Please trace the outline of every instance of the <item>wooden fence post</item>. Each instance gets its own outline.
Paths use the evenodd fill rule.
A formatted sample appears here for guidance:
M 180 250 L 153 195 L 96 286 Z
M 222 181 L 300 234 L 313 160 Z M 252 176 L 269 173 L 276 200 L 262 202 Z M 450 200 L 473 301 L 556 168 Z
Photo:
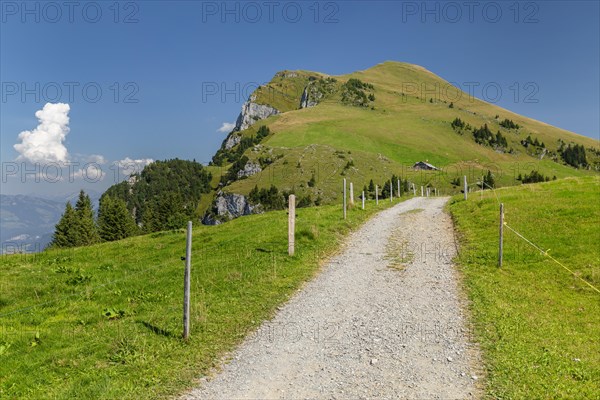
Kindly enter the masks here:
M 376 202 L 377 206 L 378 204 L 378 185 L 375 185 Z
M 354 195 L 353 186 L 353 182 L 350 182 L 350 205 L 353 206 L 354 206 Z
M 288 255 L 293 256 L 295 252 L 295 199 L 296 201 L 295 195 L 289 195 L 288 214 Z
M 400 186 L 400 179 L 398 179 L 397 182 L 398 193 L 398 197 L 401 197 L 402 195 L 402 194 Z
M 365 208 L 365 193 L 363 190 L 362 195 L 362 210 L 366 209 Z
M 416 187 L 414 183 L 412 185 L 413 192 L 413 196 L 416 196 Z
M 390 182 L 390 202 L 393 202 L 393 187 L 391 179 Z
M 464 176 L 464 182 L 463 186 L 464 190 L 464 200 L 467 200 L 468 196 L 467 191 L 468 193 L 467 178 L 468 177 Z
M 423 185 L 422 187 L 421 185 L 421 197 L 425 196 L 424 195 Z
M 187 229 L 186 242 L 185 270 L 184 273 L 184 293 L 183 316 L 183 339 L 186 340 L 189 338 L 190 321 L 190 285 L 191 279 L 190 275 L 191 269 L 191 257 L 192 235 L 192 222 L 188 221 Z
M 347 207 L 346 200 L 347 202 L 346 195 L 346 180 L 344 177 L 343 182 L 343 218 L 346 219 L 347 215 Z
M 504 206 L 502 202 L 500 205 L 500 216 L 499 237 L 499 252 L 498 267 L 502 267 L 503 259 L 503 236 L 504 214 Z

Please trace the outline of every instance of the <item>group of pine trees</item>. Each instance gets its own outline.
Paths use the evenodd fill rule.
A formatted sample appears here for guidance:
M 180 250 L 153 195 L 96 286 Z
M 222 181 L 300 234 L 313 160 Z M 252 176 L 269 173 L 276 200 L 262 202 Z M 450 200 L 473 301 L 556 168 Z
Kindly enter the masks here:
M 507 129 L 519 129 L 520 127 L 520 126 L 509 119 L 504 119 L 503 121 L 499 122 L 499 125 Z
M 380 199 L 389 198 L 391 193 L 390 192 L 392 189 L 394 197 L 398 195 L 398 179 L 400 182 L 400 195 L 401 195 L 410 191 L 410 188 L 408 180 L 404 180 L 396 175 L 392 175 L 390 179 L 386 180 L 382 185 L 375 185 L 373 179 L 370 179 L 368 186 L 366 185 L 362 188 L 365 194 L 365 198 L 376 199 L 376 188 Z
M 525 147 L 533 146 L 537 148 L 538 147 L 542 148 L 546 148 L 544 142 L 540 142 L 537 137 L 534 139 L 532 139 L 531 135 L 528 135 L 528 137 L 522 141 L 521 140 L 521 144 Z
M 498 130 L 496 134 L 491 131 L 487 124 L 485 124 L 479 128 L 474 128 L 469 124 L 457 117 L 450 123 L 453 130 L 462 135 L 464 131 L 472 131 L 473 137 L 477 144 L 490 146 L 496 149 L 501 149 L 505 150 L 508 146 L 508 142 L 505 136 Z M 510 120 L 506 119 L 500 122 L 499 125 L 508 129 L 518 129 L 519 125 Z
M 288 191 L 280 191 L 275 185 L 271 185 L 269 189 L 265 188 L 259 189 L 257 185 L 251 190 L 248 196 L 248 200 L 253 204 L 256 205 L 260 204 L 264 211 L 268 211 L 281 210 L 287 208 L 289 196 L 295 192 L 294 188 Z M 312 196 L 309 194 L 298 198 L 295 205 L 299 208 L 309 207 L 313 205 L 320 205 L 321 201 L 320 197 L 313 201 Z M 314 186 L 314 174 L 311 178 Z
M 561 154 L 564 161 L 568 164 L 576 168 L 585 167 L 588 165 L 585 149 L 583 145 L 577 145 L 571 146 L 570 143 L 567 147 L 562 149 Z
M 465 128 L 467 124 L 461 119 L 457 117 L 451 123 L 451 127 L 455 130 L 461 130 Z
M 127 208 L 126 203 L 121 199 L 103 195 L 101 199 L 97 219 L 95 215 L 90 197 L 82 190 L 74 207 L 68 201 L 64 212 L 56 227 L 50 247 L 61 248 L 84 246 L 90 245 L 104 241 L 114 241 L 138 234 L 139 230 L 131 214 Z
M 490 170 L 488 170 L 486 174 L 481 178 L 483 178 L 482 187 L 485 190 L 489 189 L 493 189 L 496 187 L 495 184 L 495 178 L 493 174 L 492 174 Z M 450 182 L 455 188 L 461 186 L 462 186 L 462 180 L 458 177 L 454 177 Z M 461 190 L 462 193 L 465 190 Z
M 371 84 L 363 82 L 360 79 L 352 78 L 342 85 L 342 90 L 341 99 L 343 104 L 361 107 L 368 107 L 371 103 L 375 101 L 374 90 L 374 86 Z
M 248 198 L 252 203 L 257 204 L 262 204 L 264 211 L 279 210 L 286 208 L 286 198 L 284 194 L 280 192 L 276 186 L 272 185 L 269 189 L 263 188 L 259 190 L 256 185 L 249 193 Z
M 492 133 L 487 124 L 484 124 L 483 126 L 477 129 L 473 130 L 473 136 L 477 144 L 487 145 L 498 148 L 506 148 L 508 145 L 506 137 L 503 136 L 499 130 L 496 134 Z
M 524 184 L 533 183 L 543 182 L 547 182 L 551 180 L 548 176 L 545 176 L 538 171 L 537 170 L 533 170 L 530 174 L 525 174 L 523 177 L 520 173 L 516 179 L 520 181 Z M 553 176 L 552 180 L 557 180 L 556 176 Z
M 136 225 L 140 226 L 143 234 L 166 230 L 178 229 L 184 227 L 187 221 L 194 218 L 201 196 L 211 190 L 210 184 L 212 176 L 203 166 L 195 161 L 173 159 L 164 161 L 156 161 L 146 166 L 140 174 L 133 176 L 132 181 L 124 181 L 109 188 L 103 195 L 122 200 L 126 203 L 126 207 L 135 220 Z
M 464 131 L 472 131 L 473 137 L 476 143 L 482 145 L 487 145 L 499 149 L 506 149 L 508 146 L 508 142 L 505 136 L 498 130 L 495 135 L 489 128 L 487 124 L 485 124 L 479 128 L 474 128 L 463 120 L 457 117 L 450 123 L 453 130 L 462 135 Z M 511 125 L 506 125 L 513 127 L 517 125 Z M 505 126 L 501 122 L 500 126 Z M 502 122 L 509 121 L 510 120 L 506 120 Z
M 450 123 L 453 130 L 461 134 L 466 130 L 472 130 L 473 136 L 476 143 L 483 145 L 488 145 L 497 149 L 506 149 L 508 146 L 508 142 L 505 136 L 499 131 L 495 134 L 490 130 L 487 124 L 485 124 L 479 128 L 473 129 L 469 124 L 457 117 Z M 588 166 L 585 147 L 577 144 L 565 146 L 565 142 L 561 141 L 561 146 L 558 150 L 558 152 L 566 164 L 570 165 L 576 168 L 584 168 Z M 528 135 L 526 139 L 519 141 L 523 146 L 527 148 L 531 147 L 542 150 L 547 149 L 545 143 Z M 514 129 L 517 130 L 522 127 L 509 119 L 505 119 L 499 122 L 500 126 L 508 130 Z M 539 178 L 534 173 L 532 180 L 535 181 Z M 495 119 L 499 119 L 498 114 Z
M 100 199 L 97 217 L 95 215 L 90 198 L 82 190 L 74 207 L 68 202 L 64 213 L 56 227 L 51 247 L 70 247 L 83 246 L 105 241 L 114 241 L 139 234 L 183 228 L 187 221 L 194 218 L 201 195 L 210 191 L 211 174 L 200 164 L 194 161 L 174 159 L 163 161 L 156 161 L 146 166 L 142 172 L 131 177 L 131 179 L 112 186 L 104 193 Z

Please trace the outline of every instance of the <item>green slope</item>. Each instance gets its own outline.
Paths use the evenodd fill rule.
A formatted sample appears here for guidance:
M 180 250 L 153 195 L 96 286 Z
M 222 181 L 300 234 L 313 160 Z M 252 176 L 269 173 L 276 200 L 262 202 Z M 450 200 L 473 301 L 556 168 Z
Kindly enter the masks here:
M 600 382 L 600 346 L 598 340 L 598 327 L 600 323 L 600 293 L 583 282 L 583 280 L 600 289 L 600 234 L 598 230 L 600 219 L 600 178 L 585 177 L 502 189 L 464 201 L 458 196 L 450 206 L 461 241 L 461 249 L 458 261 L 469 297 L 476 338 L 482 349 L 488 376 L 487 383 L 488 397 L 505 399 L 562 398 L 592 399 L 598 397 Z M 497 268 L 499 201 L 505 205 L 505 223 L 546 251 L 574 274 L 541 253 L 505 227 L 503 268 Z
M 348 160 L 353 160 L 354 168 L 344 173 L 360 187 L 372 178 L 382 183 L 393 173 L 424 185 L 430 184 L 447 193 L 460 190 L 449 183 L 456 177 L 467 175 L 470 182 L 474 182 L 489 169 L 493 172 L 499 185 L 518 185 L 517 176 L 536 170 L 549 177 L 561 177 L 597 174 L 600 164 L 597 141 L 521 116 L 458 91 L 446 81 L 421 67 L 405 63 L 385 62 L 367 70 L 332 78 L 337 80 L 334 91 L 325 95 L 317 106 L 298 110 L 304 86 L 328 76 L 318 73 L 299 71 L 278 73 L 271 83 L 260 88 L 255 94 L 255 102 L 279 108 L 283 113 L 260 122 L 241 134 L 252 137 L 260 125 L 266 125 L 275 133 L 262 141 L 259 147 L 246 150 L 245 154 L 251 161 L 267 154 L 279 154 L 281 158 L 258 175 L 230 183 L 224 190 L 244 194 L 256 185 L 263 187 L 273 183 L 285 190 L 295 189 L 297 193 L 323 194 L 327 202 L 336 198 L 343 169 L 335 151 L 346 152 Z M 469 131 L 459 134 L 452 129 L 451 122 L 457 117 L 476 128 L 487 124 L 493 133 L 500 131 L 509 142 L 505 152 L 477 144 Z M 342 104 L 342 85 L 352 77 L 373 85 L 375 100 L 367 107 L 359 107 Z M 566 143 L 582 144 L 586 149 L 592 171 L 578 170 L 565 164 L 556 153 L 560 147 L 559 139 Z M 555 162 L 548 153 L 542 158 L 530 148 L 525 148 L 520 142 L 530 135 L 544 143 L 549 153 L 554 153 Z M 411 167 L 416 161 L 427 161 L 443 170 L 436 173 L 414 172 Z M 324 170 L 331 172 L 326 182 L 318 182 L 317 187 L 309 190 L 306 185 L 312 174 Z M 505 129 L 498 124 L 507 118 L 520 125 L 519 129 Z M 288 167 L 299 163 L 306 166 L 298 171 Z
M 198 378 L 219 363 L 224 353 L 233 349 L 247 334 L 273 315 L 277 307 L 318 271 L 324 259 L 333 253 L 347 234 L 376 212 L 387 207 L 392 203 L 369 201 L 366 211 L 354 208 L 343 221 L 339 205 L 297 209 L 296 254 L 290 258 L 287 252 L 287 213 L 280 211 L 244 217 L 219 226 L 195 226 L 193 237 L 191 287 L 191 337 L 187 343 L 182 340 L 183 263 L 179 258 L 185 254 L 185 233 L 181 231 L 164 232 L 81 248 L 47 251 L 40 254 L 0 256 L 0 399 L 161 399 L 195 386 Z
M 182 261 L 184 232 L 163 232 L 85 248 L 0 258 L 0 398 L 162 398 L 192 386 L 198 374 L 207 371 L 250 330 L 256 328 L 288 296 L 318 270 L 320 257 L 334 252 L 343 235 L 374 213 L 375 205 L 369 204 L 367 211 L 351 210 L 349 220 L 341 221 L 339 205 L 297 210 L 297 256 L 286 256 L 286 211 L 245 217 L 217 227 L 196 227 L 194 245 L 192 340 L 186 344 L 180 340 Z M 342 177 L 354 182 L 357 191 L 373 177 L 379 184 L 394 174 L 450 192 L 459 190 L 449 183 L 456 176 L 468 175 L 471 183 L 487 169 L 493 169 L 501 186 L 514 184 L 516 175 L 536 169 L 549 176 L 580 176 L 573 179 L 498 191 L 507 204 L 509 220 L 543 246 L 551 247 L 583 277 L 598 285 L 597 254 L 589 250 L 597 241 L 597 206 L 597 176 L 597 172 L 578 170 L 554 161 L 526 154 L 519 141 L 531 134 L 556 151 L 559 139 L 598 148 L 595 141 L 506 111 L 478 100 L 460 99 L 451 109 L 445 97 L 430 100 L 404 91 L 409 83 L 443 84 L 442 79 L 419 67 L 400 63 L 384 63 L 365 71 L 336 78 L 335 90 L 328 92 L 315 107 L 298 110 L 304 86 L 328 76 L 304 71 L 282 74 L 256 93 L 256 102 L 275 106 L 285 112 L 258 123 L 241 135 L 253 136 L 260 125 L 268 125 L 273 133 L 260 144 L 243 152 L 251 161 L 270 155 L 275 161 L 261 173 L 232 183 L 222 189 L 245 194 L 255 186 L 277 185 L 280 189 L 312 194 L 330 202 L 339 197 Z M 598 372 L 597 357 L 578 356 L 591 348 L 588 340 L 597 324 L 597 301 L 575 280 L 531 253 L 498 271 L 487 265 L 494 260 L 477 246 L 494 246 L 496 205 L 488 191 L 485 199 L 452 205 L 465 239 L 465 273 L 475 312 L 490 377 L 490 393 L 523 397 L 575 397 L 575 390 L 592 395 Z M 496 132 L 498 121 L 508 117 L 523 127 L 517 131 L 502 130 L 517 153 L 501 153 L 475 143 L 468 133 L 459 136 L 449 125 L 456 116 L 476 127 L 486 123 Z M 342 104 L 342 85 L 352 77 L 373 85 L 374 100 L 367 108 Z M 409 166 L 423 159 L 445 169 L 444 173 L 412 171 Z M 230 164 L 209 167 L 214 190 Z M 543 383 L 553 377 L 554 366 L 560 374 L 555 391 Z M 208 207 L 212 196 L 205 196 L 200 207 Z M 548 332 L 535 330 L 547 320 Z M 581 364 L 570 365 L 570 357 L 582 359 Z M 497 344 L 497 337 L 515 340 Z M 589 161 L 596 162 L 598 157 L 589 153 Z M 307 185 L 313 175 L 317 186 Z

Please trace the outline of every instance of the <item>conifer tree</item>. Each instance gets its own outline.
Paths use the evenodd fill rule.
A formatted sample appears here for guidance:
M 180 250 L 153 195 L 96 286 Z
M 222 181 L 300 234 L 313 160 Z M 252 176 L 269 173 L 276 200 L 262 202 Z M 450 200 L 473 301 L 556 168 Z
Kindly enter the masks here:
M 249 193 L 248 198 L 251 202 L 255 203 L 259 203 L 260 201 L 259 190 L 257 185 L 255 185 L 255 186 Z
M 484 184 L 484 189 L 493 188 L 495 187 L 495 180 L 490 170 L 488 170 L 487 173 L 487 175 L 485 175 L 483 180 Z
M 530 135 L 528 135 L 528 137 L 524 140 L 529 144 L 533 144 L 533 141 Z
M 390 197 L 390 180 L 386 180 L 381 189 L 381 197 L 386 199 Z
M 183 203 L 181 194 L 178 192 L 168 192 L 158 199 L 155 210 L 156 218 L 159 222 L 160 230 L 170 230 L 183 228 L 188 218 L 186 210 Z
M 375 190 L 375 186 L 373 180 L 371 179 L 369 183 L 369 186 L 368 191 L 370 192 L 374 192 Z
M 66 203 L 65 211 L 60 220 L 55 227 L 55 231 L 53 237 L 50 247 L 63 248 L 76 246 L 75 222 L 77 218 L 75 211 L 69 202 Z
M 150 233 L 160 231 L 160 226 L 157 220 L 154 212 L 154 208 L 152 204 L 149 204 L 145 209 L 142 218 L 142 231 L 145 233 Z
M 76 245 L 79 246 L 91 245 L 100 241 L 96 224 L 94 218 L 94 213 L 91 201 L 88 195 L 81 189 L 75 208 L 76 219 L 74 224 L 76 237 Z
M 98 229 L 100 237 L 103 241 L 111 241 L 123 239 L 135 235 L 138 229 L 132 216 L 128 210 L 125 201 L 121 199 L 108 196 L 101 197 L 98 215 Z

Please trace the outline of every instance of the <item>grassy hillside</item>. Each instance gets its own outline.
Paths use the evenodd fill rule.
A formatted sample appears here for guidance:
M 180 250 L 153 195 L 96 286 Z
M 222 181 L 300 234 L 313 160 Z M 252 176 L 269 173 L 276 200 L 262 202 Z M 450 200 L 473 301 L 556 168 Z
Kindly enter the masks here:
M 296 253 L 292 258 L 287 255 L 287 214 L 283 211 L 245 217 L 217 227 L 198 226 L 194 227 L 192 271 L 191 339 L 186 343 L 181 338 L 183 263 L 179 258 L 185 254 L 185 235 L 184 231 L 162 232 L 84 248 L 0 257 L 0 398 L 71 399 L 101 398 L 112 399 L 164 398 L 194 385 L 196 379 L 219 362 L 221 356 L 241 341 L 244 336 L 272 315 L 277 305 L 284 301 L 319 269 L 322 261 L 336 249 L 344 235 L 359 225 L 375 212 L 389 206 L 390 202 L 369 202 L 366 211 L 354 208 L 343 221 L 340 206 L 328 206 L 297 210 Z
M 467 175 L 472 183 L 488 170 L 495 174 L 497 184 L 501 186 L 518 184 L 517 177 L 537 170 L 550 178 L 596 174 L 597 171 L 578 170 L 565 164 L 557 152 L 563 142 L 584 145 L 591 168 L 600 168 L 600 153 L 593 152 L 600 148 L 597 141 L 521 116 L 458 91 L 446 81 L 421 67 L 405 63 L 387 62 L 366 70 L 347 75 L 331 77 L 336 80 L 315 106 L 298 110 L 303 87 L 328 76 L 304 71 L 285 71 L 276 75 L 271 83 L 260 88 L 256 93 L 256 102 L 278 107 L 283 113 L 260 122 L 241 134 L 252 137 L 259 125 L 267 125 L 273 133 L 256 147 L 246 150 L 245 154 L 252 162 L 269 154 L 279 155 L 277 161 L 265 168 L 262 174 L 231 183 L 224 190 L 246 194 L 255 185 L 263 187 L 274 183 L 284 190 L 295 188 L 298 194 L 323 192 L 325 201 L 333 201 L 343 173 L 361 187 L 372 178 L 382 183 L 393 173 L 424 185 L 430 184 L 449 194 L 461 189 L 450 184 L 454 178 Z M 459 132 L 451 127 L 451 122 L 457 117 L 475 129 L 487 124 L 493 135 L 498 131 L 507 139 L 507 147 L 502 150 L 476 143 L 470 130 Z M 372 85 L 375 99 L 365 108 L 343 103 L 344 84 L 353 78 Z M 411 167 L 415 162 L 426 160 L 444 170 L 433 173 L 414 172 Z M 308 189 L 305 184 L 315 172 L 327 171 L 327 180 L 318 183 L 317 189 Z M 539 147 L 525 147 L 522 143 L 528 136 L 545 144 L 546 153 Z M 500 125 L 505 118 L 519 125 L 519 129 L 508 129 Z M 343 171 L 343 165 L 350 159 L 355 164 L 350 171 Z M 346 162 L 340 162 L 338 152 L 346 153 Z M 288 167 L 299 165 L 297 169 Z
M 598 341 L 598 328 L 600 324 L 600 294 L 579 279 L 583 279 L 600 289 L 600 207 L 600 178 L 570 178 L 558 181 L 497 190 L 495 195 L 488 192 L 481 200 L 478 193 L 466 202 L 456 197 L 450 207 L 461 241 L 461 250 L 458 259 L 470 299 L 476 338 L 481 345 L 488 374 L 487 393 L 490 398 L 522 399 L 541 398 L 598 398 L 600 383 L 600 345 Z M 504 263 L 502 270 L 497 268 L 499 200 L 504 203 L 506 223 L 574 272 L 575 276 L 505 228 Z
M 507 207 L 507 222 L 597 287 L 600 283 L 598 236 L 600 178 L 597 171 L 572 168 L 520 143 L 529 135 L 545 143 L 547 151 L 557 153 L 560 142 L 582 144 L 586 149 L 599 148 L 596 141 L 521 116 L 464 95 L 457 101 L 446 88 L 446 82 L 421 67 L 400 63 L 384 63 L 368 70 L 335 77 L 304 71 L 285 71 L 255 92 L 255 102 L 274 106 L 284 113 L 259 122 L 239 134 L 249 140 L 263 125 L 271 131 L 262 141 L 236 153 L 264 166 L 261 173 L 220 186 L 222 178 L 236 161 L 225 157 L 222 165 L 210 165 L 213 192 L 202 197 L 196 217 L 209 208 L 217 190 L 247 195 L 254 186 L 265 187 L 275 184 L 279 189 L 322 199 L 323 203 L 338 201 L 343 177 L 354 183 L 356 196 L 371 179 L 380 185 L 394 174 L 417 184 L 432 186 L 447 194 L 461 190 L 452 180 L 467 174 L 471 186 L 489 169 L 500 186 L 519 184 L 516 176 L 536 170 L 549 177 L 570 178 L 538 185 L 526 185 L 473 195 L 468 202 L 455 201 L 451 208 L 464 242 L 460 258 L 472 304 L 477 336 L 486 355 L 490 396 L 520 398 L 593 397 L 600 382 L 600 358 L 596 338 L 600 312 L 598 294 L 507 231 L 505 268 L 496 270 L 497 194 Z M 342 237 L 376 211 L 391 204 L 384 200 L 377 209 L 371 201 L 366 212 L 354 208 L 343 222 L 339 205 L 297 209 L 297 255 L 287 257 L 286 211 L 244 217 L 216 227 L 195 226 L 192 281 L 192 338 L 187 343 L 180 340 L 184 231 L 163 232 L 85 248 L 0 257 L 0 398 L 160 398 L 178 393 L 218 362 L 219 358 L 266 318 L 319 268 L 321 260 L 335 250 Z M 494 133 L 500 130 L 507 140 L 506 152 L 476 143 L 471 131 L 457 132 L 450 124 L 457 117 L 476 128 L 486 123 Z M 317 106 L 299 110 L 300 98 L 308 84 L 323 91 Z M 428 172 L 411 170 L 413 163 L 427 160 L 444 170 Z M 422 95 L 414 86 L 440 87 L 439 95 Z M 365 83 L 364 99 L 352 89 L 351 78 Z M 507 129 L 499 125 L 506 118 L 520 125 L 519 129 Z M 588 150 L 588 162 L 598 167 L 598 153 Z

